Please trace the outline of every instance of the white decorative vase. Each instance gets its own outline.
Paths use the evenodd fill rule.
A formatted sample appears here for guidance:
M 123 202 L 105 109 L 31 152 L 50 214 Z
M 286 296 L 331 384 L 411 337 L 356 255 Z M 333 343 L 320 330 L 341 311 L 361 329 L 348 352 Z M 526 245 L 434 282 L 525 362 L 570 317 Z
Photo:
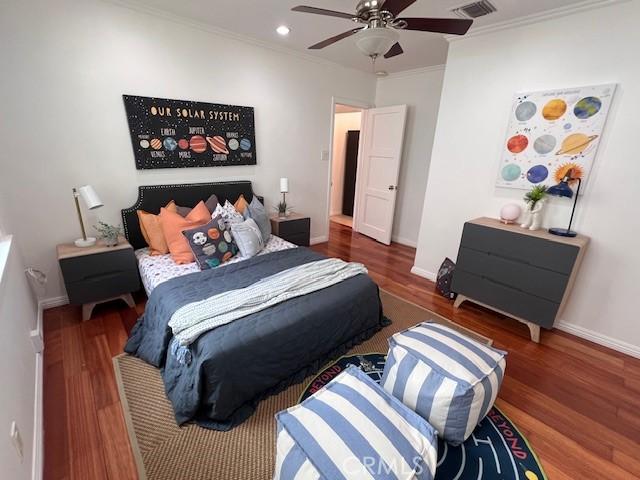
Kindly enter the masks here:
M 545 204 L 545 200 L 544 199 L 537 201 L 533 208 L 528 204 L 525 212 L 526 218 L 525 222 L 521 226 L 522 228 L 526 228 L 533 231 L 540 229 L 542 224 L 542 218 Z

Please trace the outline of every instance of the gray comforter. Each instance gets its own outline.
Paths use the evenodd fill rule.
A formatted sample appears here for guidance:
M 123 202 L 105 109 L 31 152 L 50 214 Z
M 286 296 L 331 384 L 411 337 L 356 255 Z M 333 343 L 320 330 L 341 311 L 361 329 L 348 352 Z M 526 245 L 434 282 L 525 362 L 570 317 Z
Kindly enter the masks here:
M 199 272 L 170 280 L 158 286 L 151 294 L 144 314 L 133 328 L 125 351 L 161 369 L 167 395 L 172 404 L 177 422 L 181 424 L 194 419 L 203 426 L 224 431 L 240 423 L 250 416 L 261 399 L 284 389 L 318 370 L 325 362 L 343 354 L 354 345 L 370 337 L 389 322 L 383 316 L 377 286 L 368 275 L 358 275 L 333 286 L 301 297 L 295 298 L 214 329 L 204 334 L 185 351 L 173 342 L 168 322 L 175 311 L 186 304 L 202 300 L 223 292 L 246 287 L 264 278 L 293 267 L 326 258 L 308 249 L 298 248 L 264 255 L 216 269 Z

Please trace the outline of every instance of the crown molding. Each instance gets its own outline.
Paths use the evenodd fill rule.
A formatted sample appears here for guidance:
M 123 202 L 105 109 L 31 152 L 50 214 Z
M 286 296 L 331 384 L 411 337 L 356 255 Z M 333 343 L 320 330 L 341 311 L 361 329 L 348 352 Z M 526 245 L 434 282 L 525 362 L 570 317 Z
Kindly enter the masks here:
M 377 81 L 382 82 L 392 79 L 396 79 L 414 76 L 417 76 L 433 72 L 444 71 L 447 65 L 441 64 L 442 65 L 427 66 L 414 69 L 390 73 L 385 77 L 379 77 Z
M 297 50 L 237 33 L 188 18 L 183 16 L 172 14 L 161 9 L 142 4 L 136 0 L 102 0 L 103 2 L 131 10 L 136 12 L 153 16 L 164 20 L 225 38 L 290 56 L 313 63 L 324 66 L 339 67 L 343 69 L 354 71 L 368 76 L 375 77 L 375 74 L 326 59 L 301 52 Z
M 605 7 L 617 4 L 625 3 L 631 0 L 587 0 L 582 2 L 518 18 L 481 27 L 470 29 L 468 33 L 463 36 L 445 35 L 445 39 L 449 42 L 452 43 L 474 37 L 514 28 L 538 23 L 575 14 Z

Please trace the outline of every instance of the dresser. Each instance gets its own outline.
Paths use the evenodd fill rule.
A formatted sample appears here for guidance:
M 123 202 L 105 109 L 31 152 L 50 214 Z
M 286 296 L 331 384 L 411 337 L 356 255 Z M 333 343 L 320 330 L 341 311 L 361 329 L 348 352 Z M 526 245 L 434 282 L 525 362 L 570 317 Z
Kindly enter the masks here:
M 284 218 L 277 215 L 274 215 L 270 217 L 272 231 L 273 234 L 282 238 L 287 241 L 300 246 L 310 246 L 310 218 L 297 214 L 293 213 Z
M 525 323 L 529 328 L 532 340 L 539 343 L 540 327 L 551 328 L 566 304 L 589 241 L 587 237 L 581 235 L 571 238 L 552 235 L 545 230 L 530 231 L 517 225 L 506 225 L 495 219 L 483 217 L 465 223 L 452 282 L 452 290 L 458 294 L 455 304 L 456 309 L 465 301 L 471 301 Z
M 120 238 L 119 245 L 111 247 L 106 246 L 99 242 L 94 246 L 85 248 L 77 247 L 73 244 L 62 244 L 57 246 L 57 254 L 70 304 L 83 305 L 82 312 L 83 320 L 88 320 L 91 316 L 93 309 L 97 304 L 117 299 L 123 299 L 131 308 L 136 307 L 131 293 L 140 289 L 140 282 L 135 255 L 132 247 L 124 238 Z

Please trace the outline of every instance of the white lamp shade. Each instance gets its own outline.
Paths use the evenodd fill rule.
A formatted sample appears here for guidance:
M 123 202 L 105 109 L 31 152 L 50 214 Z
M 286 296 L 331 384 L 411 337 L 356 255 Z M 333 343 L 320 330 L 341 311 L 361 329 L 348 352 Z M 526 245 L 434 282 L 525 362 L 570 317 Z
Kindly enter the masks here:
M 92 186 L 86 185 L 78 188 L 78 193 L 79 193 L 88 209 L 93 209 L 98 208 L 103 206 L 102 202 Z
M 389 28 L 367 28 L 357 33 L 354 37 L 356 45 L 366 56 L 381 56 L 387 53 L 390 49 L 399 39 L 399 34 L 395 29 Z
M 288 193 L 289 191 L 289 185 L 288 178 L 284 178 L 284 177 L 280 179 L 280 192 L 283 193 Z

